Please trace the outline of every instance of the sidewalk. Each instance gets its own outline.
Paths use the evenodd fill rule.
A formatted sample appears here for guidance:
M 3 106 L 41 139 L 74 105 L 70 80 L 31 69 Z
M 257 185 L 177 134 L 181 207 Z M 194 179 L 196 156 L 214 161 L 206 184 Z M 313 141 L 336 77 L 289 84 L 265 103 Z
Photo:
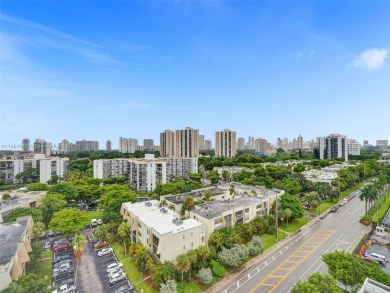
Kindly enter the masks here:
M 215 291 L 224 286 L 244 272 L 256 265 L 267 259 L 271 256 L 282 247 L 292 240 L 300 235 L 306 230 L 315 225 L 324 215 L 328 213 L 326 210 L 325 212 L 308 223 L 300 228 L 297 232 L 293 233 L 289 233 L 288 237 L 280 241 L 265 251 L 239 267 L 235 270 L 226 274 L 222 280 L 216 283 L 202 291 L 206 293 L 217 292 Z M 290 234 L 294 235 L 290 237 Z

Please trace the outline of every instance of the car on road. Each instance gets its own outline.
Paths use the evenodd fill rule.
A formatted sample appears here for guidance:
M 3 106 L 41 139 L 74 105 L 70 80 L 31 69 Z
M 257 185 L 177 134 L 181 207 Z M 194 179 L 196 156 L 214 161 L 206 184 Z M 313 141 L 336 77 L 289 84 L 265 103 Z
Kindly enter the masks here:
M 330 211 L 334 213 L 335 212 L 337 211 L 337 207 L 335 206 L 333 206 Z
M 117 273 L 110 276 L 109 281 L 111 285 L 113 285 L 119 281 L 125 280 L 126 278 L 126 277 L 125 273 Z
M 115 290 L 114 293 L 134 293 L 135 291 L 134 285 L 129 282 L 129 284 L 124 285 Z
M 63 278 L 74 274 L 74 268 L 72 267 L 68 267 L 70 268 L 65 268 L 58 270 L 54 270 L 53 273 L 53 279 L 55 280 Z
M 109 248 L 104 248 L 98 251 L 98 256 L 100 257 L 111 253 L 113 250 L 111 247 L 107 247 Z
M 44 250 L 50 250 L 51 248 L 51 242 L 45 242 L 45 244 L 43 246 Z
M 107 270 L 106 268 L 107 273 L 120 267 L 121 269 L 123 266 L 123 264 L 121 263 L 114 262 L 116 263 L 112 263 L 108 265 L 107 266 Z
M 53 262 L 52 260 L 53 265 L 61 262 L 66 260 L 70 260 L 72 259 L 72 255 L 70 254 L 63 254 L 65 255 L 61 255 L 53 258 Z
M 53 249 L 54 252 L 57 252 L 64 251 L 70 248 L 69 244 L 65 243 L 64 243 L 62 244 L 61 244 Z

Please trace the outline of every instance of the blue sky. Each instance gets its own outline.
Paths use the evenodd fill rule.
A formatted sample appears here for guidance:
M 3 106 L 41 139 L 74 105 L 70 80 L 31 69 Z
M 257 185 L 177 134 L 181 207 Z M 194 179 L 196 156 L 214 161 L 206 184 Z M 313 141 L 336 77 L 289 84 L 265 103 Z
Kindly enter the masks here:
M 158 143 L 160 131 L 182 129 L 187 126 L 196 128 L 209 139 L 214 140 L 214 131 L 228 128 L 237 131 L 237 136 L 263 137 L 274 143 L 277 137 L 292 139 L 300 134 L 307 140 L 336 132 L 360 140 L 390 139 L 390 63 L 389 59 L 390 37 L 390 2 L 384 1 L 173 1 L 2 1 L 0 11 L 0 65 L 1 129 L 0 144 L 20 144 L 23 138 L 43 138 L 55 144 L 65 138 L 71 141 L 84 139 L 99 140 L 102 148 L 109 138 L 117 148 L 119 137 L 154 138 Z

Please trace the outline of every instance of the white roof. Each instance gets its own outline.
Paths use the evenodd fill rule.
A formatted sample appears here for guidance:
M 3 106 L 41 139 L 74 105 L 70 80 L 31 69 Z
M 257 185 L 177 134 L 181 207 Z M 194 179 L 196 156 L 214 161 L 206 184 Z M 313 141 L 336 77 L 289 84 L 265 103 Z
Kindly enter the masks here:
M 151 200 L 151 201 L 135 203 L 124 203 L 125 209 L 137 216 L 140 221 L 150 228 L 156 231 L 161 235 L 169 233 L 175 234 L 204 225 L 198 221 L 194 219 L 187 219 L 182 221 L 182 224 L 178 225 L 172 222 L 176 218 L 180 219 L 180 215 L 177 213 L 165 207 L 166 213 L 161 212 L 159 206 L 160 202 L 157 200 Z M 151 206 L 147 206 L 146 203 L 151 203 Z

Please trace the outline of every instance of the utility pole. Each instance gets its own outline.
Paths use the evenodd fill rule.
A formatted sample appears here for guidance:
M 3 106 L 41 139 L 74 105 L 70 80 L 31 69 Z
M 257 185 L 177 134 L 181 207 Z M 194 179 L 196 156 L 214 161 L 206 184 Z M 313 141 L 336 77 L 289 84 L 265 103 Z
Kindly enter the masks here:
M 275 208 L 275 222 L 276 238 L 276 242 L 278 242 L 278 200 L 277 202 L 278 198 L 278 191 L 274 192 L 276 193 Z

